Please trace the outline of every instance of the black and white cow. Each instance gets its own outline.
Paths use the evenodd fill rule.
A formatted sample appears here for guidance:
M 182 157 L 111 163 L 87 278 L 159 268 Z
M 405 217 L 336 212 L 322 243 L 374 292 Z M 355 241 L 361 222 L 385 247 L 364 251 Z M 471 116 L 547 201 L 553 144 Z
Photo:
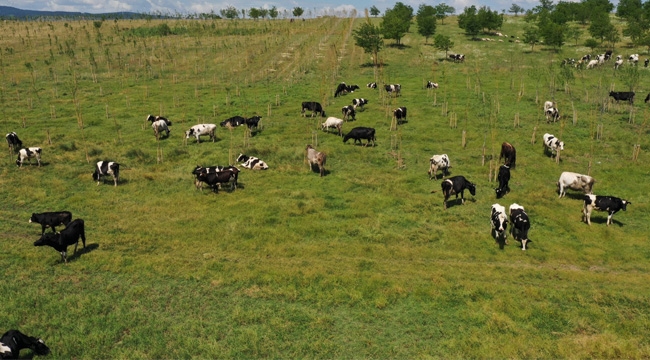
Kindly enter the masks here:
M 644 61 L 644 67 L 648 67 L 649 63 L 650 63 L 650 59 L 646 58 Z
M 368 100 L 363 98 L 358 98 L 360 99 L 353 99 L 352 102 L 353 108 L 355 109 L 359 106 L 362 110 L 364 105 L 368 104 Z
M 228 127 L 226 126 L 233 127 L 237 127 L 245 124 L 246 123 L 246 119 L 244 117 L 240 116 L 233 116 L 221 122 L 220 125 L 222 127 Z
M 635 93 L 636 92 L 618 92 L 610 91 L 609 96 L 614 98 L 618 104 L 619 100 L 627 101 L 631 104 L 633 104 Z
M 15 132 L 11 132 L 6 134 L 6 140 L 8 144 L 10 151 L 14 152 L 21 148 L 22 148 L 22 141 L 20 140 Z
M 157 122 L 155 121 L 163 120 L 166 124 L 167 126 L 171 126 L 172 124 L 172 122 L 165 117 L 159 116 L 154 116 L 150 114 L 147 117 L 147 121 L 149 121 L 152 123 Z
M 17 330 L 9 330 L 0 337 L 0 359 L 20 359 L 20 350 L 28 348 L 32 350 L 33 354 L 42 356 L 50 354 L 50 349 L 44 342 L 42 339 L 26 335 Z
M 364 146 L 368 146 L 372 140 L 374 148 L 376 139 L 375 136 L 375 129 L 368 127 L 356 127 L 352 129 L 344 136 L 343 141 L 345 143 L 350 139 L 354 139 L 354 145 L 358 141 L 363 146 L 362 139 L 366 139 L 368 141 Z
M 475 197 L 476 190 L 476 186 L 472 183 L 467 180 L 464 176 L 458 175 L 446 179 L 442 181 L 441 186 L 444 197 L 443 205 L 445 210 L 447 209 L 447 201 L 451 195 L 456 195 L 457 200 L 459 193 L 461 196 L 461 204 L 464 204 L 464 193 L 465 189 L 468 189 L 471 195 Z
M 465 58 L 465 55 L 463 54 L 450 54 L 447 56 L 455 62 L 463 62 Z
M 639 54 L 632 54 L 628 57 L 628 61 L 634 63 L 634 64 L 638 63 L 639 58 Z
M 160 135 L 163 131 L 166 132 L 166 137 L 169 137 L 170 130 L 165 120 L 161 119 L 156 121 L 152 122 L 152 126 L 154 133 L 155 137 L 158 139 Z
M 195 175 L 195 186 L 200 189 L 202 181 L 199 182 L 198 175 L 202 173 L 208 174 L 212 174 L 220 172 L 227 170 L 231 171 L 234 175 L 234 179 L 233 184 L 235 189 L 237 187 L 238 175 L 240 171 L 237 167 L 231 165 L 227 166 L 220 166 L 204 167 L 198 164 L 192 172 L 193 175 Z
M 245 121 L 245 123 L 250 130 L 254 129 L 253 128 L 257 129 L 260 121 L 261 121 L 261 116 L 252 116 L 254 117 L 247 118 Z
M 373 89 L 377 89 L 377 83 L 375 82 L 370 82 L 372 83 L 368 83 L 367 86 L 369 88 Z
M 185 132 L 186 138 L 187 140 L 191 136 L 195 136 L 197 143 L 200 143 L 200 136 L 205 135 L 209 135 L 210 140 L 215 142 L 216 136 L 215 134 L 216 130 L 216 124 L 199 124 L 193 126 Z
M 447 154 L 443 154 L 439 155 L 433 155 L 430 159 L 430 167 L 428 171 L 429 176 L 430 180 L 434 178 L 434 176 L 437 180 L 437 171 L 442 169 L 443 176 L 447 176 L 449 173 L 449 167 L 451 169 L 450 160 Z
M 39 147 L 31 147 L 27 148 L 23 148 L 18 151 L 18 157 L 16 161 L 17 166 L 21 167 L 26 159 L 31 166 L 31 158 L 36 158 L 39 168 L 41 165 L 41 157 L 42 149 Z
M 389 85 L 385 85 L 385 89 L 388 93 L 398 95 L 400 95 L 401 91 L 401 85 L 399 84 L 387 84 Z
M 505 160 L 504 164 L 514 169 L 516 166 L 516 150 L 514 146 L 507 142 L 503 142 L 500 154 L 499 160 L 504 159 L 506 159 Z
M 221 171 L 209 173 L 205 172 L 199 172 L 196 178 L 197 182 L 199 183 L 203 182 L 209 185 L 214 192 L 218 192 L 218 189 L 221 184 L 231 183 L 231 189 L 236 188 L 237 176 L 236 172 L 231 169 L 226 169 Z
M 524 209 L 524 207 L 517 204 L 518 203 L 513 203 L 509 208 L 510 221 L 511 225 L 511 233 L 514 239 L 521 242 L 523 251 L 527 250 L 527 246 L 529 242 L 533 242 L 528 237 L 528 232 L 530 228 L 530 221 L 528 216 Z
M 66 225 L 71 222 L 72 218 L 71 212 L 67 211 L 63 211 L 59 212 L 55 212 L 33 213 L 32 214 L 29 220 L 29 223 L 36 223 L 41 224 L 42 228 L 42 236 L 45 232 L 45 228 L 50 227 L 54 233 L 55 231 L 55 227 L 61 225 Z
M 560 114 L 558 109 L 554 107 L 553 107 L 546 110 L 545 114 L 546 116 L 547 122 L 548 124 L 551 120 L 554 122 L 558 121 L 560 118 Z
M 582 191 L 586 194 L 591 194 L 595 181 L 593 177 L 573 172 L 562 172 L 560 177 L 557 183 L 559 198 L 561 198 L 565 196 L 567 188 L 578 191 Z
M 615 213 L 621 210 L 626 211 L 626 207 L 632 203 L 619 197 L 592 195 L 594 194 L 588 194 L 584 196 L 583 216 L 583 220 L 589 225 L 591 225 L 590 218 L 593 209 L 609 212 L 606 223 L 608 227 L 612 222 L 612 218 Z
M 269 167 L 265 162 L 256 157 L 249 156 L 240 153 L 236 161 L 242 163 L 241 165 L 242 167 L 254 170 L 267 170 Z
M 351 105 L 347 105 L 343 107 L 342 106 L 342 111 L 343 119 L 346 120 L 356 120 L 355 118 L 356 112 L 353 106 Z
M 646 103 L 648 103 L 650 100 L 650 92 L 646 97 L 644 101 Z
M 99 185 L 102 176 L 106 176 L 111 175 L 114 181 L 114 186 L 117 186 L 119 179 L 119 170 L 120 164 L 110 161 L 99 161 L 96 165 L 94 173 L 92 175 L 94 180 L 97 181 L 97 185 Z
M 407 108 L 405 107 L 400 107 L 394 110 L 393 111 L 393 115 L 397 122 L 397 124 L 400 124 L 407 121 Z
M 436 89 L 439 87 L 438 83 L 433 82 L 429 81 L 427 81 L 426 88 L 429 89 L 431 88 Z
M 495 189 L 497 199 L 501 198 L 505 195 L 510 192 L 509 184 L 510 176 L 510 167 L 507 165 L 500 165 L 499 172 L 497 178 L 499 182 L 499 187 Z
M 343 82 L 338 85 L 334 95 L 334 97 L 336 97 L 343 94 L 355 92 L 354 91 L 360 88 L 358 85 L 347 85 Z
M 544 146 L 545 153 L 548 148 L 551 152 L 551 155 L 554 155 L 554 153 L 557 153 L 557 150 L 564 150 L 564 142 L 560 140 L 553 135 L 548 133 L 543 134 Z
M 503 238 L 507 244 L 507 225 L 508 221 L 505 207 L 497 203 L 492 205 L 491 212 L 491 222 L 492 234 L 496 240 Z
M 75 245 L 74 254 L 77 250 L 79 238 L 81 238 L 84 249 L 85 247 L 86 238 L 85 236 L 84 221 L 81 219 L 76 219 L 68 224 L 60 233 L 49 233 L 42 235 L 40 239 L 34 242 L 34 246 L 51 246 L 61 254 L 62 260 L 67 263 L 67 247 L 73 244 Z
M 324 131 L 330 130 L 328 129 L 332 127 L 337 130 L 339 136 L 342 136 L 342 128 L 344 121 L 345 120 L 334 117 L 328 117 L 326 121 L 321 124 L 321 129 Z
M 301 114 L 302 116 L 306 116 L 306 111 L 308 110 L 312 112 L 312 118 L 315 114 L 319 113 L 322 118 L 326 116 L 324 111 L 320 103 L 316 102 L 302 102 Z

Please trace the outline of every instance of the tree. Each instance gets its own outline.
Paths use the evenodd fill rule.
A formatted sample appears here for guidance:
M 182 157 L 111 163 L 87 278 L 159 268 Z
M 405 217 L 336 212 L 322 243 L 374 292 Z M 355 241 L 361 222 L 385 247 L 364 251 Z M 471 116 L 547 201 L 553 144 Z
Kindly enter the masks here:
M 526 26 L 524 29 L 524 33 L 522 39 L 523 42 L 527 44 L 531 44 L 531 51 L 535 50 L 534 49 L 534 45 L 539 42 L 540 38 L 539 29 L 535 26 Z
M 259 8 L 259 13 L 261 18 L 263 19 L 267 17 L 268 15 L 268 9 L 263 8 Z
M 428 43 L 428 38 L 434 34 L 436 30 L 436 12 L 435 8 L 429 5 L 421 4 L 416 15 L 416 19 L 418 28 L 418 33 L 425 37 L 425 43 Z
M 597 48 L 599 45 L 598 41 L 596 39 L 590 38 L 591 39 L 587 39 L 584 44 L 585 47 L 589 47 L 591 50 L 591 52 L 594 52 L 595 48 Z
M 370 13 L 373 17 L 377 17 L 380 13 L 380 11 L 377 7 L 373 5 L 370 9 Z
M 606 33 L 605 40 L 606 40 L 610 43 L 612 48 L 615 47 L 616 43 L 621 41 L 621 38 L 618 29 L 612 26 L 611 30 L 607 35 Z
M 576 47 L 578 45 L 578 41 L 582 35 L 582 31 L 579 27 L 575 26 L 571 26 L 566 29 L 565 34 L 568 39 L 573 39 L 575 42 Z
M 249 18 L 254 18 L 252 19 L 256 20 L 261 17 L 260 9 L 256 8 L 251 8 L 248 12 Z
M 444 19 L 449 15 L 447 14 L 451 14 L 455 13 L 455 8 L 444 3 L 442 3 L 436 6 L 435 5 L 436 14 L 436 18 L 441 20 L 441 24 L 444 24 Z
M 477 14 L 477 8 L 473 5 L 470 7 L 465 7 L 463 12 L 458 17 L 458 24 L 461 29 L 464 29 L 467 35 L 477 35 L 481 29 L 481 25 L 478 19 Z
M 294 17 L 300 17 L 304 12 L 304 10 L 300 7 L 294 7 L 292 13 Z
M 395 39 L 397 44 L 400 44 L 401 39 L 408 31 L 410 27 L 412 16 L 413 18 L 413 8 L 398 1 L 392 9 L 387 9 L 384 14 L 384 16 L 380 26 L 381 31 L 385 39 Z
M 353 36 L 356 45 L 364 49 L 364 52 L 372 54 L 373 60 L 373 64 L 376 68 L 378 64 L 378 54 L 383 46 L 383 41 L 381 35 L 381 30 L 376 26 L 372 25 L 369 20 L 364 23 L 357 29 L 353 30 Z
M 434 39 L 434 46 L 438 49 L 444 51 L 445 51 L 445 58 L 447 58 L 447 54 L 448 52 L 454 45 L 453 41 L 452 41 L 450 36 L 446 36 L 441 34 L 438 34 Z
M 276 19 L 278 17 L 279 13 L 276 7 L 277 6 L 273 6 L 268 12 L 269 16 L 273 19 Z
M 588 30 L 592 37 L 601 39 L 601 43 L 603 42 L 606 36 L 612 32 L 614 28 L 610 20 L 608 13 L 598 13 L 593 16 Z
M 563 46 L 565 37 L 564 33 L 565 31 L 565 26 L 563 25 L 552 22 L 547 22 L 543 28 L 540 28 L 541 35 L 547 45 L 552 46 L 555 48 L 559 48 Z
M 477 16 L 481 28 L 489 30 L 495 30 L 501 28 L 503 21 L 503 16 L 499 15 L 498 11 L 491 11 L 489 7 L 482 6 L 478 11 Z
M 225 9 L 221 9 L 220 12 L 221 16 L 228 19 L 233 19 L 238 18 L 239 14 L 239 12 L 234 6 L 230 6 Z
M 508 12 L 513 13 L 514 13 L 516 17 L 518 13 L 524 13 L 525 9 L 522 7 L 518 5 L 513 3 Z
M 642 4 L 641 0 L 619 0 L 616 12 L 616 16 L 629 21 L 631 19 L 637 19 L 641 16 L 643 4 Z

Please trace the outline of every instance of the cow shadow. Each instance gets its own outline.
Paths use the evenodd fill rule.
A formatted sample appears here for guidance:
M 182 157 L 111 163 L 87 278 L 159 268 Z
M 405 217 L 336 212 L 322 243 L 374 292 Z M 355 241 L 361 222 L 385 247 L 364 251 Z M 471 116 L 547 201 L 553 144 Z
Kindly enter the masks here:
M 594 217 L 592 214 L 591 220 L 590 218 L 591 223 L 606 225 L 607 220 L 607 216 L 601 217 Z M 625 225 L 624 223 L 619 221 L 616 219 L 612 219 L 612 224 L 616 224 L 617 226 L 622 227 Z
M 320 174 L 320 170 L 318 165 L 316 164 L 310 164 L 311 168 L 311 171 L 316 173 Z M 324 168 L 323 175 L 323 176 L 327 176 L 330 172 L 329 170 L 325 169 Z
M 585 194 L 584 193 L 570 192 L 572 193 L 566 192 L 564 197 L 567 197 L 571 199 L 578 200 L 582 200 L 584 201 Z
M 86 254 L 95 250 L 99 248 L 99 245 L 95 243 L 91 243 L 93 244 L 87 244 L 86 247 L 82 247 L 77 249 L 76 253 L 74 253 L 74 248 L 72 245 L 72 255 L 67 255 L 67 259 L 68 263 L 75 261 L 79 258 L 80 258 L 82 254 Z M 61 263 L 61 262 L 60 258 L 57 262 L 57 263 Z M 68 251 L 68 254 L 70 254 L 71 251 Z M 81 246 L 83 245 L 78 245 Z
M 499 236 L 498 237 L 496 229 L 491 228 L 491 235 L 495 242 L 499 247 L 500 250 L 504 250 L 506 243 L 507 236 Z M 504 233 L 504 235 L 508 234 L 506 233 Z
M 39 166 L 37 162 L 30 163 L 24 162 L 21 167 L 16 166 L 18 168 L 30 168 L 34 167 L 38 168 Z M 41 161 L 40 166 L 41 167 L 45 167 L 50 166 L 50 163 Z M 15 158 L 14 161 L 12 161 L 15 167 L 15 160 Z
M 451 196 L 447 202 L 447 209 L 458 206 L 463 206 L 462 200 L 459 195 L 459 198 L 457 199 L 452 199 Z M 476 201 L 476 199 L 472 198 L 466 198 L 465 201 L 465 203 L 470 202 L 475 203 Z

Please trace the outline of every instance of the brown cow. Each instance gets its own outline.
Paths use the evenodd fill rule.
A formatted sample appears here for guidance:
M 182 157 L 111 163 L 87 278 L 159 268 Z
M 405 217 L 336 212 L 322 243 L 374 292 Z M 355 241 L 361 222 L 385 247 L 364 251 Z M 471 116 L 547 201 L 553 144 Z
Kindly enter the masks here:
M 504 164 L 512 168 L 516 168 L 516 150 L 514 146 L 507 142 L 503 142 L 499 159 L 505 158 L 505 162 Z
M 311 169 L 314 164 L 318 165 L 321 178 L 323 175 L 324 177 L 325 170 L 324 166 L 326 162 L 326 154 L 318 151 L 314 149 L 311 145 L 306 146 L 307 153 L 307 157 Z

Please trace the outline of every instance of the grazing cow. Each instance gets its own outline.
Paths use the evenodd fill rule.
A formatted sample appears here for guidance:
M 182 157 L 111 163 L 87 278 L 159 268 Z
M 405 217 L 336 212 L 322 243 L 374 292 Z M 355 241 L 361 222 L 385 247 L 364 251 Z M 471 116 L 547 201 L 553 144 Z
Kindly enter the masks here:
M 312 112 L 312 117 L 317 113 L 319 113 L 321 117 L 325 117 L 326 116 L 320 103 L 316 102 L 302 102 L 302 106 L 301 113 L 302 116 L 306 116 L 306 110 L 308 110 Z
M 166 118 L 161 116 L 154 116 L 150 114 L 147 117 L 147 121 L 149 121 L 152 123 L 162 120 L 166 123 L 167 126 L 171 126 L 172 124 L 172 122 Z
M 152 127 L 156 138 L 159 138 L 161 132 L 165 131 L 166 133 L 166 137 L 169 137 L 169 134 L 170 130 L 168 126 L 165 121 L 161 119 L 156 121 L 152 123 Z
M 236 187 L 238 171 L 236 171 L 233 169 L 226 169 L 216 172 L 199 172 L 196 176 L 196 184 L 200 184 L 202 182 L 207 183 L 214 192 L 218 193 L 218 189 L 221 184 L 230 183 L 231 185 L 231 190 Z
M 501 198 L 505 195 L 510 192 L 509 184 L 510 176 L 510 167 L 506 165 L 501 165 L 499 169 L 498 177 L 497 178 L 499 182 L 499 187 L 495 189 L 497 199 Z
M 67 247 L 73 244 L 75 245 L 74 254 L 77 250 L 79 238 L 81 238 L 84 249 L 85 247 L 86 238 L 85 236 L 84 221 L 81 219 L 76 219 L 68 224 L 60 233 L 50 233 L 42 235 L 40 239 L 34 242 L 34 246 L 42 246 L 46 245 L 52 247 L 60 253 L 63 261 L 67 263 Z
M 250 157 L 244 154 L 240 153 L 236 161 L 242 163 L 241 165 L 242 167 L 254 170 L 267 170 L 269 167 L 265 162 L 256 157 Z
M 610 58 L 611 60 L 612 53 L 613 55 L 613 50 L 606 50 L 605 55 L 604 53 L 605 57 L 605 59 L 607 62 Z
M 342 111 L 343 119 L 346 120 L 356 120 L 355 118 L 356 112 L 353 106 L 351 105 L 347 105 L 343 107 L 342 106 Z
M 556 103 L 552 101 L 545 101 L 544 106 L 544 110 L 545 114 L 549 109 L 556 107 Z
M 447 176 L 449 173 L 449 168 L 451 167 L 449 158 L 447 154 L 443 154 L 439 155 L 433 155 L 430 159 L 430 167 L 428 171 L 429 176 L 430 180 L 434 178 L 434 176 L 437 180 L 437 171 L 442 169 L 443 176 Z
M 20 140 L 15 132 L 11 132 L 6 134 L 6 140 L 8 144 L 9 148 L 11 152 L 14 152 L 19 149 L 22 148 L 22 141 Z
M 100 183 L 101 176 L 105 176 L 110 175 L 113 177 L 114 182 L 114 186 L 118 186 L 117 185 L 119 178 L 119 166 L 121 165 L 115 162 L 107 161 L 99 161 L 96 165 L 94 173 L 92 175 L 94 180 L 97 181 L 97 185 L 101 184 Z
M 369 88 L 373 89 L 377 89 L 377 83 L 375 82 L 370 82 L 372 83 L 368 83 L 367 86 Z
M 234 116 L 232 117 L 227 119 L 221 122 L 220 121 L 220 126 L 223 127 L 229 126 L 232 127 L 237 127 L 245 124 L 246 123 L 246 119 L 244 117 L 240 116 Z
M 516 166 L 516 150 L 514 146 L 507 142 L 504 142 L 503 141 L 499 159 L 500 161 L 503 157 L 505 160 L 504 164 L 514 169 Z
M 20 358 L 20 349 L 31 349 L 34 354 L 43 356 L 50 354 L 50 349 L 44 342 L 42 339 L 26 335 L 17 330 L 9 330 L 0 337 L 0 359 L 16 359 Z
M 497 203 L 492 205 L 491 212 L 491 221 L 492 235 L 498 240 L 502 238 L 507 244 L 507 216 L 505 207 Z
M 27 148 L 23 148 L 18 151 L 18 157 L 16 161 L 17 166 L 22 167 L 23 162 L 28 159 L 28 162 L 31 166 L 31 158 L 36 158 L 39 168 L 41 165 L 41 157 L 42 149 L 39 147 L 31 147 Z
M 461 54 L 448 54 L 449 58 L 453 60 L 455 62 L 463 62 L 465 58 L 465 55 Z
M 245 123 L 250 130 L 254 129 L 253 128 L 257 129 L 260 121 L 261 121 L 261 116 L 254 116 L 250 118 L 246 118 Z
M 345 143 L 350 139 L 354 139 L 354 145 L 358 141 L 363 146 L 362 139 L 366 139 L 368 141 L 364 146 L 368 146 L 372 140 L 374 148 L 376 139 L 375 136 L 375 129 L 367 127 L 355 127 L 349 132 L 344 136 L 343 141 Z
M 648 67 L 649 62 L 650 64 L 650 59 L 646 58 L 644 61 L 644 67 Z
M 567 188 L 578 191 L 582 191 L 586 194 L 591 194 L 592 190 L 595 180 L 590 176 L 577 173 L 573 172 L 562 172 L 560 177 L 557 183 L 559 198 L 561 198 L 565 196 Z
M 561 66 L 570 65 L 575 65 L 576 61 L 575 59 L 571 58 L 566 58 L 562 61 Z
M 398 124 L 400 124 L 403 122 L 408 121 L 406 120 L 407 114 L 407 108 L 405 107 L 399 107 L 393 111 L 394 118 L 395 118 Z
M 591 55 L 587 54 L 588 55 L 584 55 L 581 59 L 581 61 L 590 61 L 591 57 Z
M 629 56 L 628 61 L 636 64 L 637 62 L 638 64 L 639 56 L 638 54 L 637 54 L 633 54 Z
M 598 60 L 593 59 L 595 60 L 590 60 L 587 65 L 587 69 L 592 69 L 596 66 L 597 66 L 599 62 L 598 61 Z
M 564 149 L 564 142 L 560 140 L 553 135 L 546 132 L 543 136 L 544 144 L 544 150 L 545 152 L 548 148 L 551 152 L 551 155 L 554 155 L 555 152 L 556 154 L 558 149 L 563 151 Z
M 438 83 L 433 82 L 429 81 L 427 81 L 426 88 L 428 89 L 432 88 L 437 89 L 439 87 Z
M 630 104 L 633 104 L 635 93 L 636 92 L 618 92 L 610 91 L 609 96 L 614 98 L 616 100 L 617 104 L 620 100 L 629 101 Z
M 613 215 L 620 210 L 626 211 L 627 205 L 631 205 L 632 203 L 617 197 L 593 195 L 594 194 L 588 194 L 584 196 L 583 219 L 588 225 L 591 225 L 590 219 L 593 208 L 600 211 L 607 211 L 608 215 L 606 223 L 608 227 L 612 221 Z
M 309 163 L 309 167 L 313 169 L 313 165 L 317 165 L 319 169 L 320 174 L 321 178 L 325 174 L 325 170 L 324 166 L 326 162 L 326 154 L 318 151 L 311 146 L 312 145 L 307 145 L 306 148 L 307 154 L 307 158 Z
M 618 55 L 620 56 L 617 56 L 617 61 L 616 59 L 615 64 L 614 66 L 615 70 L 619 68 L 623 63 L 623 61 L 622 56 Z
M 446 211 L 447 207 L 447 201 L 451 195 L 456 195 L 457 200 L 459 193 L 461 196 L 461 204 L 464 204 L 464 193 L 465 189 L 468 189 L 471 195 L 475 197 L 476 190 L 476 186 L 472 183 L 467 180 L 464 176 L 458 175 L 446 179 L 442 181 L 441 186 L 444 197 L 443 206 Z
M 558 109 L 554 107 L 549 109 L 545 111 L 545 113 L 547 121 L 548 124 L 552 119 L 554 123 L 560 119 L 560 115 Z
M 389 93 L 393 94 L 393 92 L 396 96 L 400 95 L 401 91 L 401 85 L 399 84 L 392 84 L 390 85 L 385 85 L 385 90 Z
M 334 95 L 334 97 L 336 97 L 343 94 L 355 92 L 353 91 L 359 89 L 359 85 L 347 85 L 343 82 L 338 85 Z
M 338 118 L 332 117 L 328 117 L 326 121 L 321 125 L 322 130 L 326 131 L 325 130 L 330 128 L 331 127 L 335 128 L 338 132 L 338 136 L 342 136 L 342 126 L 344 122 L 344 120 Z
M 352 100 L 352 104 L 355 110 L 357 107 L 364 108 L 362 107 L 368 103 L 368 100 L 363 98 L 358 98 L 360 99 L 354 99 Z
M 54 233 L 55 231 L 55 227 L 62 224 L 67 226 L 72 219 L 72 214 L 68 211 L 63 211 L 59 212 L 32 213 L 28 223 L 37 223 L 41 224 L 42 228 L 42 236 L 44 233 L 46 228 L 50 227 Z
M 214 124 L 199 124 L 193 126 L 188 130 L 185 133 L 187 140 L 191 136 L 195 136 L 197 143 L 200 143 L 200 135 L 209 135 L 209 138 L 215 143 L 216 135 L 215 137 L 216 125 Z
M 513 203 L 509 208 L 510 219 L 511 227 L 511 233 L 517 241 L 521 242 L 523 251 L 527 250 L 527 244 L 533 241 L 528 238 L 528 232 L 530 228 L 530 221 L 528 216 L 524 209 L 524 207 L 517 204 L 518 203 Z
M 232 171 L 234 175 L 234 179 L 233 184 L 235 189 L 237 187 L 238 173 L 240 172 L 239 168 L 231 165 L 227 166 L 222 166 L 202 167 L 201 165 L 197 165 L 195 169 L 192 172 L 193 175 L 195 175 L 195 185 L 198 189 L 202 182 L 197 178 L 200 173 L 212 174 L 228 170 Z

